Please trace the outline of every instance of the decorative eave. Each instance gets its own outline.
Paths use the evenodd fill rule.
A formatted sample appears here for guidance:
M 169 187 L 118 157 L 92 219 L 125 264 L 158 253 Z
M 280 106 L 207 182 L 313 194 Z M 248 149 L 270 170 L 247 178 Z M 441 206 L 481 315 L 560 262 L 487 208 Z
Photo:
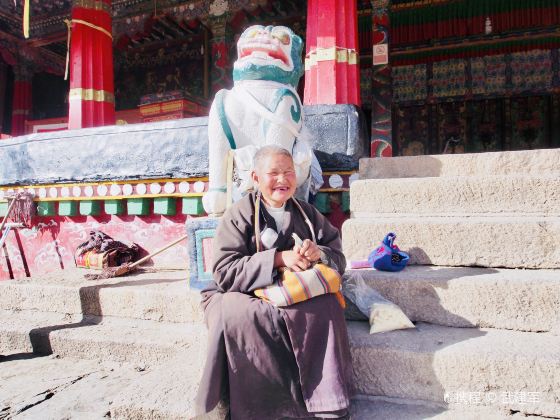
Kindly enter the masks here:
M 449 60 L 447 59 L 494 55 L 538 49 L 560 48 L 560 29 L 552 31 L 548 30 L 519 32 L 503 36 L 481 36 L 460 40 L 446 40 L 423 45 L 418 45 L 402 48 L 394 48 L 391 52 L 391 61 L 394 66 Z
M 21 39 L 7 33 L 0 31 L 0 46 L 3 51 L 2 55 L 6 61 L 11 61 L 6 59 L 8 54 L 16 61 L 24 61 L 31 65 L 38 67 L 40 70 L 55 74 L 63 75 L 64 71 L 65 62 L 63 57 L 53 52 L 43 48 L 38 48 Z

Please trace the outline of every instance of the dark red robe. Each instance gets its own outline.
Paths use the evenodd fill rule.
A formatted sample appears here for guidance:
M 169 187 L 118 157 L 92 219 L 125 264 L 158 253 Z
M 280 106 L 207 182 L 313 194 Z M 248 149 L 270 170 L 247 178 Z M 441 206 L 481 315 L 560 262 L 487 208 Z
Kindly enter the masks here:
M 209 344 L 206 364 L 196 401 L 197 414 L 209 412 L 222 400 L 229 403 L 231 418 L 235 420 L 273 420 L 286 417 L 303 418 L 329 413 L 337 414 L 345 411 L 349 405 L 351 372 L 351 359 L 343 310 L 333 295 L 324 295 L 284 308 L 278 308 L 252 295 L 253 290 L 272 284 L 276 277 L 276 271 L 273 266 L 275 252 L 292 249 L 294 244 L 291 234 L 295 231 L 303 240 L 312 236 L 300 212 L 290 200 L 286 204 L 286 215 L 277 240 L 271 249 L 256 252 L 254 229 L 254 193 L 246 196 L 225 213 L 219 225 L 214 239 L 212 284 L 203 292 L 203 306 L 209 333 Z M 310 204 L 299 202 L 313 225 L 323 261 L 343 273 L 345 266 L 339 232 Z M 274 220 L 261 205 L 261 231 L 269 227 L 277 230 Z

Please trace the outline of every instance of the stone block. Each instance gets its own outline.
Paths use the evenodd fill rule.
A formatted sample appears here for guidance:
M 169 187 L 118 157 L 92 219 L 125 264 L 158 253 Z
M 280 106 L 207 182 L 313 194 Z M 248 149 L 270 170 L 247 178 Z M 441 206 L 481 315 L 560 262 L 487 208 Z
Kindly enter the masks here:
M 122 200 L 105 200 L 104 203 L 104 211 L 106 214 L 113 215 L 120 215 L 124 213 L 124 201 Z
M 206 329 L 204 324 L 184 323 L 168 323 L 156 321 L 104 317 L 102 321 L 99 317 L 83 319 L 81 315 L 71 316 L 64 314 L 39 312 L 37 311 L 12 313 L 8 311 L 0 311 L 3 322 L 0 328 L 0 354 L 32 351 L 38 354 L 46 355 L 54 353 L 60 356 L 81 359 L 99 359 L 127 363 L 142 363 L 150 365 L 162 362 L 180 354 L 190 347 L 200 348 L 203 353 L 206 339 Z M 190 357 L 200 356 L 202 362 L 205 355 L 198 352 Z
M 61 216 L 76 216 L 78 211 L 78 206 L 76 201 L 60 201 L 58 204 L 58 214 Z
M 188 215 L 192 215 L 199 216 L 204 214 L 204 210 L 201 197 L 184 197 L 182 200 L 182 213 Z
M 37 215 L 40 216 L 53 216 L 56 214 L 55 203 L 54 201 L 41 201 L 37 203 Z
M 360 160 L 360 179 L 440 177 L 499 175 L 523 174 L 527 175 L 560 174 L 560 149 L 540 149 L 536 150 L 456 154 L 427 155 L 423 156 L 409 156 L 386 158 L 364 158 Z
M 56 276 L 38 276 L 20 280 L 0 281 L 0 309 L 15 311 L 38 311 L 87 316 L 105 316 L 176 323 L 187 322 L 203 322 L 203 314 L 199 307 L 200 295 L 197 290 L 189 290 L 186 270 L 149 272 L 144 273 L 138 272 L 134 273 L 134 282 L 125 287 L 117 287 L 123 278 L 98 280 L 94 283 L 83 278 L 84 270 L 80 268 L 67 268 L 58 272 Z
M 395 232 L 397 236 L 395 243 L 404 251 L 409 253 L 411 257 L 410 264 L 449 266 L 465 266 L 556 269 L 560 268 L 560 217 L 534 217 L 502 216 L 450 217 L 386 216 L 384 217 L 366 217 L 347 220 L 342 226 L 342 237 L 344 252 L 348 260 L 363 260 L 375 248 L 388 232 Z
M 348 191 L 343 191 L 341 195 L 341 202 L 342 210 L 345 212 L 350 211 L 351 206 L 350 205 L 351 200 L 350 197 L 350 192 Z
M 176 198 L 172 197 L 157 197 L 153 199 L 154 203 L 154 214 L 164 215 L 168 216 L 172 216 L 176 214 Z
M 428 401 L 441 404 L 446 403 L 445 399 L 461 393 L 480 393 L 482 405 L 548 417 L 558 417 L 560 413 L 560 356 L 559 338 L 550 334 L 502 330 L 498 329 L 454 328 L 418 323 L 415 329 L 401 330 L 370 335 L 367 322 L 349 322 L 348 326 L 356 391 L 360 394 Z M 503 398 L 507 395 L 525 392 L 525 402 L 515 398 Z M 537 398 L 527 399 L 529 392 Z
M 127 214 L 132 215 L 145 216 L 149 214 L 150 210 L 150 198 L 128 198 L 127 201 Z
M 129 179 L 148 179 L 167 178 L 171 174 L 178 179 L 205 176 L 208 172 L 208 117 L 200 117 L 139 124 L 116 125 L 43 133 L 36 133 L 4 140 L 0 149 L 0 185 L 30 185 L 66 182 L 92 182 Z M 369 147 L 365 119 L 359 107 L 352 105 L 338 104 L 305 106 L 303 111 L 306 116 L 305 125 L 312 135 L 315 150 L 324 170 L 353 170 L 357 168 L 359 158 L 367 154 Z
M 313 204 L 321 213 L 326 214 L 330 212 L 331 211 L 330 204 L 330 200 L 329 193 L 320 192 L 316 194 L 315 199 Z
M 358 180 L 351 185 L 351 209 L 354 217 L 364 217 L 375 214 L 384 215 L 404 214 L 435 215 L 459 214 L 464 215 L 485 214 L 527 214 L 560 215 L 560 176 L 544 174 L 536 175 L 496 175 L 449 177 L 383 179 Z
M 560 300 L 560 270 L 527 270 L 495 269 L 475 267 L 441 267 L 412 265 L 397 273 L 366 269 L 346 270 L 345 277 L 347 281 L 363 279 L 365 283 L 399 306 L 411 320 L 455 327 L 480 327 L 539 332 L 552 330 L 555 326 Z
M 4 217 L 6 216 L 9 205 L 8 202 L 0 202 L 0 217 Z
M 100 214 L 101 204 L 99 200 L 84 200 L 79 202 L 79 213 L 80 215 L 91 216 L 96 216 Z
M 369 137 L 367 130 L 366 118 L 360 108 L 353 105 L 343 104 L 334 104 L 330 105 L 311 105 L 303 107 L 305 117 L 304 124 L 311 134 L 314 141 L 313 148 L 323 171 L 352 170 L 356 169 L 360 158 L 367 155 L 369 151 Z

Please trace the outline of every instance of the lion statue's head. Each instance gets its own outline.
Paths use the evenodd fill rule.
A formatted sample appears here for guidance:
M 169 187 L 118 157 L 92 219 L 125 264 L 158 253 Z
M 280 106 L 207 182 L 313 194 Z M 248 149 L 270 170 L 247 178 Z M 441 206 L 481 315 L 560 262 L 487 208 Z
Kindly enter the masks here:
M 246 29 L 240 37 L 237 44 L 238 58 L 234 64 L 233 77 L 234 81 L 247 80 L 267 80 L 287 84 L 296 87 L 303 72 L 301 56 L 303 45 L 302 39 L 289 28 L 282 26 L 269 26 L 255 25 Z

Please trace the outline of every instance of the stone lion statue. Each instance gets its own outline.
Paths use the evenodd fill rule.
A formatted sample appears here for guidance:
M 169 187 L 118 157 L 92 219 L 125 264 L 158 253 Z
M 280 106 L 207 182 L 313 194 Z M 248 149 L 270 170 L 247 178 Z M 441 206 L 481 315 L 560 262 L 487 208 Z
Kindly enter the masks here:
M 245 30 L 240 37 L 237 44 L 238 57 L 234 64 L 233 77 L 235 86 L 230 90 L 221 90 L 217 93 L 210 109 L 208 126 L 209 144 L 209 189 L 203 198 L 203 204 L 207 214 L 220 215 L 225 211 L 229 200 L 236 200 L 252 187 L 250 176 L 253 156 L 260 146 L 272 144 L 280 146 L 292 152 L 299 187 L 308 181 L 313 152 L 302 134 L 303 111 L 301 101 L 295 89 L 303 71 L 301 56 L 303 44 L 301 38 L 287 27 L 254 25 Z M 232 178 L 232 161 L 235 168 L 234 182 L 227 180 Z

